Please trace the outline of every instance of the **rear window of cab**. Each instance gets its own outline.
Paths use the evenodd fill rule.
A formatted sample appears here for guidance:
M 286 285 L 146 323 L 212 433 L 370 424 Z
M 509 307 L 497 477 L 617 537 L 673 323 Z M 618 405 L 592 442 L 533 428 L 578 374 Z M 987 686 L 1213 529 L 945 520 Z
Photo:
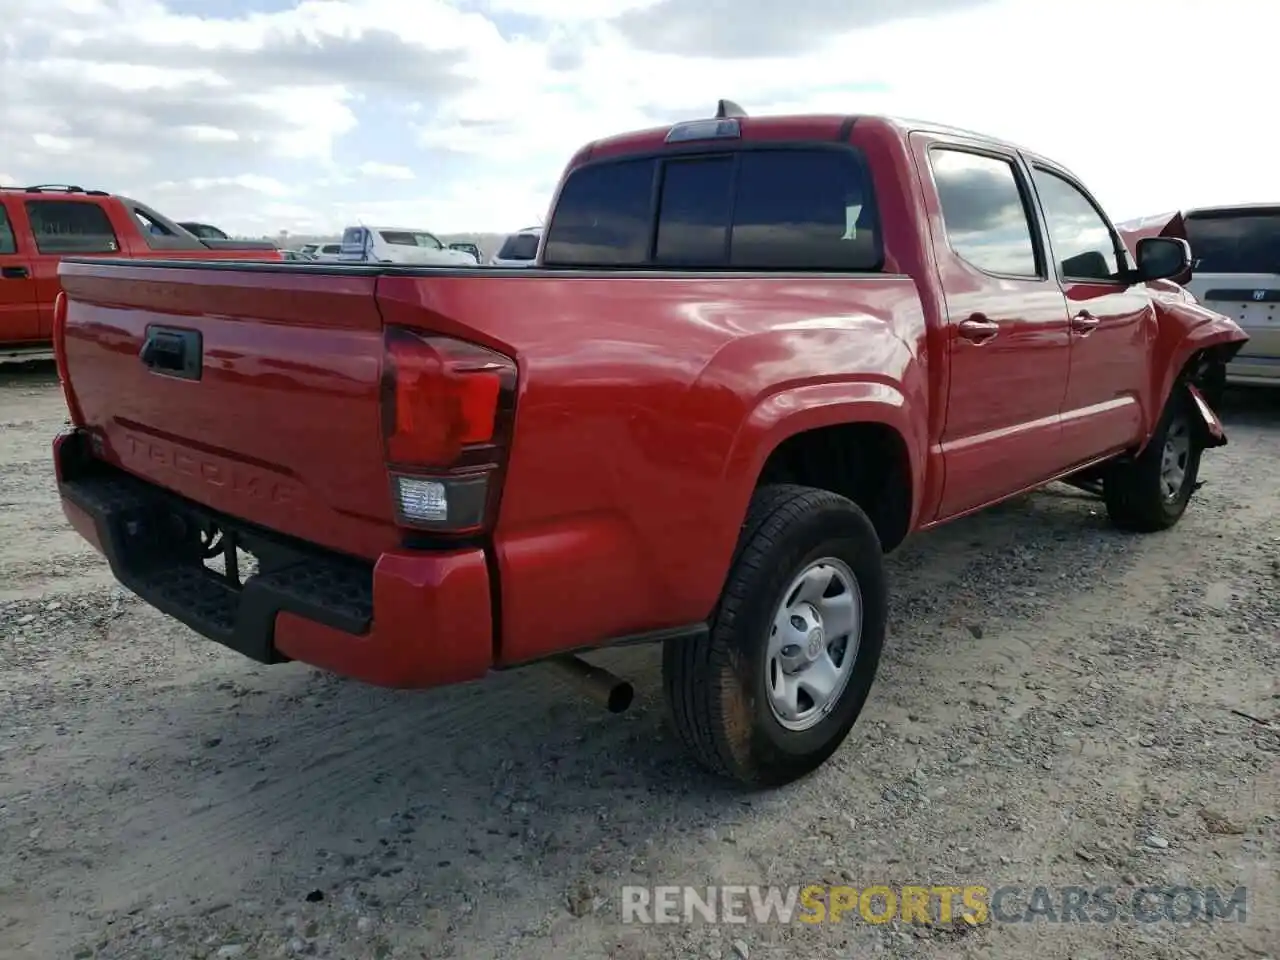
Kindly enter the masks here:
M 728 151 L 609 160 L 586 164 L 571 173 L 561 191 L 544 243 L 543 264 L 564 267 L 651 267 L 681 269 L 807 270 L 862 272 L 879 271 L 883 258 L 873 193 L 866 165 L 855 149 L 841 146 L 829 148 L 746 148 Z

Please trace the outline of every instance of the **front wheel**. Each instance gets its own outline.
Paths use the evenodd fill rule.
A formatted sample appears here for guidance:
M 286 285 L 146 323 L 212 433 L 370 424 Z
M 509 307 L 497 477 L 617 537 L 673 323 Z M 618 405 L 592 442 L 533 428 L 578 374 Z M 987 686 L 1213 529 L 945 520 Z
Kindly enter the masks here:
M 684 743 L 705 767 L 748 784 L 777 786 L 797 779 L 823 764 L 847 737 L 870 692 L 886 634 L 887 592 L 880 542 L 869 519 L 856 504 L 831 492 L 794 485 L 769 485 L 757 490 L 709 634 L 702 639 L 669 641 L 664 650 L 664 686 L 671 718 Z
M 1103 487 L 1104 499 L 1111 521 L 1119 528 L 1137 532 L 1153 532 L 1168 529 L 1175 525 L 1184 513 L 1196 486 L 1203 447 L 1193 420 L 1194 408 L 1186 390 L 1180 384 L 1174 390 L 1153 436 L 1141 454 L 1134 461 L 1115 465 L 1105 479 Z

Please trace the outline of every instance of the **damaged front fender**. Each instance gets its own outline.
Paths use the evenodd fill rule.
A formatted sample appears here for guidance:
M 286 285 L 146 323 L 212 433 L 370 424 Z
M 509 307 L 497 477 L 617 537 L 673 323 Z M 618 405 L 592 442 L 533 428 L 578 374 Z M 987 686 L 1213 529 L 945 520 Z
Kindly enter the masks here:
M 1181 385 L 1189 390 L 1204 426 L 1202 440 L 1206 447 L 1221 446 L 1227 442 L 1223 427 L 1204 391 L 1212 387 L 1215 394 L 1225 380 L 1225 366 L 1250 338 L 1234 320 L 1201 304 L 1184 286 L 1192 277 L 1193 270 L 1190 266 L 1184 273 L 1171 279 L 1146 284 L 1157 313 L 1158 329 L 1151 369 L 1153 412 L 1163 409 L 1173 391 Z M 1116 224 L 1131 257 L 1136 258 L 1137 241 L 1149 237 L 1170 237 L 1189 241 L 1185 220 L 1180 210 Z
M 1206 401 L 1198 388 L 1188 381 L 1184 386 L 1191 398 L 1196 409 L 1200 416 L 1200 443 L 1203 448 L 1213 448 L 1226 445 L 1228 441 L 1222 424 L 1217 414 Z

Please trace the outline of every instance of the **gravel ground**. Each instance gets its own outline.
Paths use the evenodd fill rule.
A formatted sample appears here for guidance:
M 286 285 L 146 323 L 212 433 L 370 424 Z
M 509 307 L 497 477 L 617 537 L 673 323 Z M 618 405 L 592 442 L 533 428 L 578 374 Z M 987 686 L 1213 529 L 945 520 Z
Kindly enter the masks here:
M 692 768 L 662 720 L 657 650 L 614 651 L 597 659 L 637 680 L 637 706 L 620 718 L 598 712 L 537 667 L 446 691 L 389 692 L 331 678 L 298 664 L 263 669 L 192 635 L 114 586 L 103 562 L 70 532 L 56 503 L 47 447 L 65 412 L 51 368 L 0 369 L 0 958 L 244 957 L 711 958 L 984 957 L 996 960 L 1280 956 L 1280 685 L 1280 399 L 1261 391 L 1233 396 L 1225 412 L 1232 445 L 1206 455 L 1205 486 L 1176 530 L 1147 538 L 1114 533 L 1092 498 L 1056 487 L 916 539 L 890 559 L 895 598 L 885 662 L 868 707 L 847 744 L 819 774 L 785 790 L 745 796 Z M 621 886 L 625 884 L 958 884 L 1118 887 L 1121 902 L 1136 884 L 1248 887 L 1246 921 L 1070 923 L 898 924 L 622 925 Z

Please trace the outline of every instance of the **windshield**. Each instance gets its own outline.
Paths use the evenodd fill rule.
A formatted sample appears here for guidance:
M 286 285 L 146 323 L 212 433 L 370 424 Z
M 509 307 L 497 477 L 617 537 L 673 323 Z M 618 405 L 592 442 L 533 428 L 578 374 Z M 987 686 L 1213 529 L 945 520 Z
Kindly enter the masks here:
M 442 244 L 436 237 L 427 232 L 409 231 L 380 231 L 380 235 L 385 243 L 392 245 L 414 246 L 431 249 L 442 249 Z
M 498 253 L 498 258 L 505 260 L 532 260 L 536 258 L 539 237 L 533 234 L 516 234 L 508 237 Z
M 1209 212 L 1189 215 L 1185 220 L 1187 233 L 1193 256 L 1193 270 L 1198 273 L 1247 274 L 1254 273 L 1280 273 L 1280 208 L 1258 211 Z

